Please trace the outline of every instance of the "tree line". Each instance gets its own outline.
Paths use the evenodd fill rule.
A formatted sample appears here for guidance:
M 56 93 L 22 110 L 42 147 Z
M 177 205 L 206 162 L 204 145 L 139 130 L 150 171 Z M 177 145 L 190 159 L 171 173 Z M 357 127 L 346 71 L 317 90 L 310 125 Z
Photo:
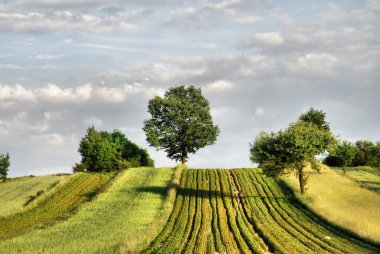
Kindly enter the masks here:
M 326 165 L 334 167 L 346 167 L 367 166 L 376 167 L 380 168 L 380 141 L 375 143 L 367 140 L 360 140 L 353 143 L 346 141 L 340 141 L 329 151 L 330 153 L 323 161 Z

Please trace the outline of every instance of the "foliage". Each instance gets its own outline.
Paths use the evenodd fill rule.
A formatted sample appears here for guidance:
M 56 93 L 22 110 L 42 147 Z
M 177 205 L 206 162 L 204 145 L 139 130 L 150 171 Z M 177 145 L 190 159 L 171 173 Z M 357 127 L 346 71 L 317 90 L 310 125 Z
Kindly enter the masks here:
M 47 228 L 32 231 L 24 235 L 0 242 L 0 253 L 12 254 L 16 253 L 20 254 L 39 253 L 52 253 L 56 254 L 65 253 L 138 253 L 136 249 L 152 240 L 161 229 L 164 223 L 156 221 L 162 216 L 164 221 L 169 216 L 171 209 L 163 215 L 167 202 L 174 202 L 166 196 L 173 184 L 171 180 L 175 171 L 171 168 L 156 169 L 152 168 L 135 168 L 121 172 L 112 180 L 112 184 L 100 195 L 84 206 L 74 215 L 63 222 Z M 66 197 L 74 197 L 79 188 Z M 80 175 L 92 175 L 88 173 Z M 171 194 L 171 198 L 176 196 Z M 131 244 L 126 246 L 123 244 Z
M 369 166 L 380 167 L 380 142 L 374 143 L 370 141 L 364 140 L 360 140 L 355 143 L 355 144 L 358 150 L 358 151 L 353 161 L 352 166 Z
M 314 170 L 319 171 L 319 165 L 316 160 L 315 156 L 323 153 L 334 139 L 331 132 L 319 127 L 311 122 L 299 121 L 290 125 L 285 131 L 280 130 L 278 133 L 269 133 L 261 132 L 251 147 L 250 151 L 251 155 L 250 159 L 254 162 L 259 163 L 261 167 L 268 176 L 276 176 L 295 170 L 299 177 L 301 193 L 304 193 L 307 180 L 303 175 L 302 170 L 309 162 Z
M 335 147 L 331 149 L 329 156 L 327 156 L 324 160 L 324 164 L 325 162 L 328 166 L 341 167 L 346 167 L 352 165 L 353 160 L 357 154 L 358 150 L 353 144 L 347 141 L 343 141 L 338 143 Z
M 111 133 L 104 131 L 98 132 L 93 126 L 87 129 L 87 134 L 81 140 L 78 151 L 82 156 L 82 160 L 80 164 L 75 164 L 73 168 L 74 172 L 93 171 L 91 172 L 112 171 L 117 171 L 128 167 L 149 166 L 153 166 L 154 162 L 150 157 L 146 150 L 139 147 L 133 143 L 123 134 L 120 131 L 116 130 Z
M 311 107 L 306 113 L 301 114 L 301 117 L 300 115 L 299 120 L 307 122 L 310 122 L 316 125 L 320 128 L 327 131 L 330 131 L 329 123 L 327 123 L 325 119 L 326 117 L 326 113 L 320 110 L 317 110 Z
M 339 167 L 367 166 L 376 167 L 380 167 L 380 142 L 374 143 L 370 141 L 364 140 L 359 140 L 354 145 L 347 141 L 340 142 L 331 150 L 329 155 L 324 159 L 324 164 L 325 162 L 328 166 Z
M 5 154 L 0 154 L 0 180 L 5 181 L 6 181 L 9 169 L 10 163 L 10 158 L 9 153 Z
M 211 169 L 205 170 L 185 169 L 182 174 L 176 201 L 171 215 L 166 225 L 157 237 L 143 253 L 147 254 L 154 253 L 377 253 L 379 248 L 358 240 L 352 237 L 321 220 L 298 203 L 287 189 L 282 187 L 276 179 L 267 177 L 258 169 L 244 169 L 222 170 Z
M 170 88 L 165 94 L 164 98 L 158 96 L 150 100 L 148 106 L 148 111 L 151 115 L 151 119 L 144 121 L 144 130 L 146 134 L 148 143 L 152 146 L 158 149 L 164 149 L 168 157 L 177 161 L 181 160 L 184 165 L 186 161 L 189 153 L 195 153 L 198 149 L 214 144 L 219 133 L 220 132 L 218 126 L 214 125 L 211 117 L 209 104 L 206 98 L 202 95 L 201 90 L 192 86 L 188 87 L 181 86 Z

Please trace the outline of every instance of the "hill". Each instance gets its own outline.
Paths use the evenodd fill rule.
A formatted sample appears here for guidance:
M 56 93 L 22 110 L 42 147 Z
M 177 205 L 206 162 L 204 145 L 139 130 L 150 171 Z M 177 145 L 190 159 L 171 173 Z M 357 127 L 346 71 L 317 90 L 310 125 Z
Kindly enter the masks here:
M 317 214 L 325 218 L 332 223 L 347 229 L 360 236 L 371 240 L 380 243 L 380 195 L 373 191 L 361 187 L 358 182 L 348 178 L 327 167 L 323 167 L 321 174 L 309 171 L 309 179 L 308 184 L 309 188 L 304 196 L 301 196 L 298 189 L 298 181 L 295 176 L 281 177 L 293 190 L 299 200 L 311 209 Z M 348 172 L 347 175 L 361 174 L 359 172 L 355 173 Z M 371 175 L 371 177 L 379 179 L 377 176 Z
M 290 192 L 275 180 L 265 177 L 259 169 L 211 170 L 198 170 L 186 169 L 183 173 L 175 205 L 172 214 L 165 227 L 160 234 L 143 253 L 274 253 L 379 253 L 379 248 L 349 235 L 326 223 L 298 203 Z
M 149 168 L 134 168 L 123 172 L 114 179 L 112 185 L 103 193 L 87 204 L 77 213 L 65 221 L 56 225 L 0 242 L 0 253 L 114 253 L 127 252 L 131 249 L 135 250 L 145 247 L 156 235 L 166 222 L 172 208 L 169 201 L 173 201 L 175 197 L 175 192 L 170 191 L 173 183 L 175 170 L 170 168 L 157 169 Z
M 11 178 L 6 182 L 0 184 L 0 217 L 5 217 L 24 210 L 32 205 L 37 199 L 38 193 L 42 193 L 46 194 L 59 184 L 59 183 L 69 176 L 66 175 L 49 175 L 36 177 L 31 176 L 25 177 Z

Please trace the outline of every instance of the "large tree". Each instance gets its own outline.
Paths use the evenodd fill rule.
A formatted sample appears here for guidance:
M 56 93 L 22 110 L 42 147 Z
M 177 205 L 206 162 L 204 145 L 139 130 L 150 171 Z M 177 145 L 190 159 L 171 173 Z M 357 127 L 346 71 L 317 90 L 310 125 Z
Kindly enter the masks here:
M 0 154 L 0 178 L 2 181 L 6 181 L 9 169 L 10 163 L 10 158 L 9 153 L 5 153 L 7 154 Z
M 165 150 L 168 157 L 177 161 L 181 160 L 182 164 L 185 164 L 190 153 L 195 153 L 198 149 L 214 144 L 220 131 L 218 126 L 214 125 L 212 119 L 208 100 L 203 96 L 200 89 L 193 86 L 186 87 L 184 86 L 172 87 L 165 93 L 164 97 L 157 96 L 149 101 L 148 108 L 151 118 L 144 121 L 144 125 L 143 129 L 146 133 L 147 140 L 150 145 L 159 149 Z
M 290 124 L 287 129 L 271 133 L 261 132 L 255 140 L 250 149 L 250 158 L 252 162 L 258 163 L 266 175 L 271 176 L 277 176 L 295 170 L 298 176 L 301 194 L 305 193 L 305 188 L 308 177 L 304 174 L 304 169 L 306 165 L 310 164 L 313 170 L 321 171 L 316 159 L 316 155 L 323 153 L 334 139 L 330 131 L 320 127 L 311 121 L 298 120 L 296 123 Z
M 316 125 L 320 128 L 327 131 L 330 131 L 329 123 L 326 120 L 326 113 L 321 110 L 317 110 L 312 107 L 310 108 L 309 108 L 307 112 L 303 113 L 299 118 L 299 120 L 312 123 Z

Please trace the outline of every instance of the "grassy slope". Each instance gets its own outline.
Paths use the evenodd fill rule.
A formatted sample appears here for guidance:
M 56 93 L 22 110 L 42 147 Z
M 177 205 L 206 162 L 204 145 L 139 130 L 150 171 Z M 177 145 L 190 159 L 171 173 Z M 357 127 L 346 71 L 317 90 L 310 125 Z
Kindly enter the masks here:
M 35 228 L 39 228 L 51 225 L 68 217 L 80 207 L 84 203 L 92 198 L 111 178 L 111 174 L 82 174 L 73 175 L 63 184 L 51 191 L 46 198 L 38 200 L 31 208 L 19 213 L 7 217 L 3 217 L 0 221 L 0 239 L 6 239 L 30 231 Z
M 144 252 L 145 254 L 200 253 L 269 253 L 326 253 L 379 253 L 379 248 L 354 238 L 324 222 L 309 211 L 300 206 L 288 189 L 283 189 L 275 179 L 265 177 L 260 169 L 209 170 L 189 169 L 183 172 L 175 204 L 171 215 L 164 229 Z
M 4 183 L 0 183 L 0 217 L 8 216 L 24 210 L 32 205 L 36 200 L 32 202 L 28 205 L 24 206 L 28 201 L 31 196 L 36 196 L 37 192 L 42 190 L 46 193 L 59 183 L 59 182 L 68 177 L 67 176 L 47 175 L 49 176 L 29 177 L 22 177 L 11 179 Z
M 94 201 L 86 205 L 75 215 L 64 222 L 43 230 L 38 230 L 22 236 L 0 242 L 0 250 L 6 253 L 104 253 L 118 252 L 121 249 L 127 252 L 129 248 L 139 246 L 139 243 L 128 243 L 128 239 L 134 238 L 143 232 L 144 229 L 159 226 L 154 224 L 161 215 L 165 207 L 165 202 L 174 170 L 167 168 L 163 169 L 141 168 L 127 170 L 117 177 L 114 182 L 107 191 L 98 196 Z M 147 240 L 154 237 L 157 230 L 152 231 L 151 235 L 145 235 Z
M 357 183 L 339 174 L 328 167 L 324 167 L 321 175 L 309 172 L 310 176 L 307 186 L 309 188 L 304 196 L 301 196 L 298 189 L 298 181 L 295 176 L 281 177 L 293 190 L 299 200 L 319 215 L 325 218 L 329 221 L 353 232 L 362 237 L 372 240 L 376 242 L 380 242 L 380 196 L 376 193 L 360 187 Z
M 348 178 L 355 181 L 362 187 L 376 192 L 380 195 L 380 170 L 374 168 L 368 167 L 347 167 L 343 168 L 334 168 L 335 171 Z

